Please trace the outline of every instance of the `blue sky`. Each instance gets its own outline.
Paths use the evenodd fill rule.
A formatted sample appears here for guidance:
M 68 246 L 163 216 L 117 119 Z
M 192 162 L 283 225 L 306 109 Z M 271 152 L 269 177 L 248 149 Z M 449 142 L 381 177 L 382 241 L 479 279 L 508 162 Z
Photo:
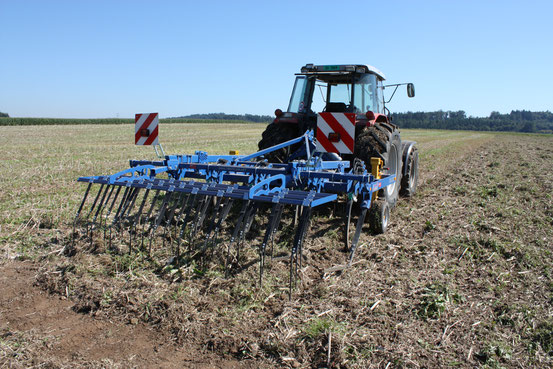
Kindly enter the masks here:
M 415 82 L 417 96 L 410 100 L 403 89 L 388 106 L 393 111 L 465 110 L 471 116 L 487 116 L 492 111 L 507 113 L 514 109 L 553 110 L 553 1 L 445 1 L 225 1 L 49 1 L 0 0 L 0 111 L 22 117 L 132 117 L 135 112 L 159 112 L 162 117 L 211 112 L 272 114 L 276 108 L 286 109 L 295 73 L 306 63 L 325 64 L 354 63 L 374 65 L 385 73 L 389 83 Z

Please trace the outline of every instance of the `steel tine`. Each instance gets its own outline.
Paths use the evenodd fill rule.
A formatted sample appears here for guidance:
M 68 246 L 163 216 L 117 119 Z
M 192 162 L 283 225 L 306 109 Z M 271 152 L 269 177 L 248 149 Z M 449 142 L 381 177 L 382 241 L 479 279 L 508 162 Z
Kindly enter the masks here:
M 141 246 L 143 249 L 144 243 L 144 237 L 145 233 L 148 233 L 145 231 L 146 225 L 146 223 L 149 222 L 150 218 L 151 215 L 156 202 L 159 197 L 160 191 L 161 190 L 157 189 L 152 200 L 152 202 L 148 209 L 144 223 L 144 224 L 141 237 Z
M 90 189 L 92 185 L 92 183 L 89 183 L 86 190 L 82 200 L 78 209 L 75 216 L 75 221 L 78 219 L 82 211 L 82 210 L 87 198 L 90 191 Z
M 178 261 L 180 257 L 180 245 L 186 228 L 188 224 L 192 218 L 193 208 L 197 201 L 197 194 L 192 194 L 187 198 L 185 207 L 183 209 L 182 214 L 180 214 L 180 218 L 184 218 L 183 219 L 181 227 L 177 240 L 176 257 Z
M 132 244 L 132 232 L 133 228 L 132 219 L 130 216 L 131 213 L 140 190 L 137 186 L 131 194 L 126 206 L 123 210 L 121 215 L 120 216 L 120 221 L 121 221 L 126 218 L 126 217 L 131 219 L 128 220 L 131 220 L 131 224 L 129 228 L 129 254 L 130 252 L 132 247 L 131 242 Z
M 86 220 L 89 220 L 88 219 L 93 212 L 95 208 L 96 208 L 96 213 L 97 215 L 101 207 L 101 203 L 103 200 L 108 189 L 107 185 L 102 184 L 99 190 L 92 206 L 88 214 L 87 215 Z M 90 242 L 90 246 L 92 247 L 93 239 L 92 240 L 93 234 L 94 222 L 92 221 L 88 221 L 87 226 L 87 233 L 89 237 Z M 96 206 L 101 195 L 102 195 L 102 198 L 100 203 L 97 208 L 96 207 Z M 96 218 L 96 216 L 94 216 L 94 221 Z M 106 189 L 103 191 L 104 187 Z
M 131 232 L 129 232 L 129 253 L 131 252 L 132 248 L 132 239 L 133 229 L 136 233 L 136 227 L 141 221 L 141 217 L 143 209 L 150 192 L 150 191 L 149 187 L 145 192 L 142 200 L 138 210 L 137 211 L 134 221 L 131 227 Z
M 296 280 L 298 273 L 297 274 L 298 266 L 298 257 L 301 269 L 302 246 L 305 236 L 309 226 L 309 222 L 311 213 L 311 207 L 303 207 L 299 221 L 299 223 L 294 239 L 293 248 L 292 246 L 290 261 L 290 270 L 289 293 L 289 298 L 291 299 L 292 288 L 295 287 Z
M 273 258 L 274 250 L 274 239 L 281 221 L 282 215 L 284 208 L 283 204 L 279 204 L 279 208 L 275 221 L 275 226 L 271 235 L 271 259 Z
M 104 240 L 105 242 L 106 234 L 106 226 L 110 215 L 113 209 L 121 190 L 121 186 L 117 186 L 117 189 L 109 208 L 104 218 Z M 110 231 L 110 236 L 111 234 L 111 229 Z
M 201 254 L 205 252 L 208 246 L 208 243 L 211 237 L 212 232 L 215 228 L 217 220 L 217 215 L 222 211 L 221 206 L 221 205 L 223 198 L 221 197 L 217 197 L 216 203 L 214 208 L 212 212 L 211 218 L 209 224 L 208 229 L 205 236 L 205 240 L 201 250 Z
M 88 213 L 85 219 L 88 220 L 89 217 L 94 210 L 94 209 L 101 194 L 105 185 L 103 184 L 101 184 L 101 186 L 98 192 Z
M 73 249 L 74 247 L 75 231 L 76 223 L 80 215 L 87 198 L 90 191 L 92 184 L 93 183 L 89 183 L 79 207 L 76 213 L 73 223 L 73 228 L 71 246 Z
M 269 217 L 267 227 L 264 238 L 259 250 L 260 258 L 260 268 L 259 281 L 259 285 L 262 286 L 262 280 L 264 268 L 264 262 L 265 256 L 266 246 L 270 238 L 273 233 L 273 230 L 275 226 L 275 222 L 279 211 L 280 204 L 276 203 L 271 207 L 271 213 Z
M 103 217 L 104 211 L 107 208 L 110 201 L 112 195 L 114 191 L 116 186 L 112 185 L 110 189 L 110 191 L 106 199 L 103 207 L 99 215 L 99 226 L 103 225 L 102 224 Z
M 244 238 L 249 231 L 251 227 L 258 209 L 258 202 L 254 202 L 253 205 L 253 206 L 250 212 L 246 218 L 246 223 L 244 229 Z
M 117 208 L 117 210 L 114 216 L 114 218 L 110 226 L 111 227 L 112 227 L 116 224 L 118 220 L 122 209 L 125 203 L 126 202 L 130 192 L 130 187 L 126 187 L 124 192 L 123 197 Z
M 170 228 L 172 222 L 177 208 L 180 204 L 182 209 L 182 207 L 185 199 L 185 193 L 181 192 L 180 192 L 176 200 L 174 200 L 174 204 L 173 205 L 170 209 L 168 216 L 166 218 L 164 228 L 165 229 L 163 241 L 165 247 L 165 241 L 167 234 L 167 229 Z M 170 234 L 171 239 L 172 239 L 172 235 Z
M 95 224 L 98 216 L 101 212 L 105 206 L 106 197 L 111 187 L 112 189 L 113 187 L 114 186 L 107 185 L 106 187 L 103 195 L 98 206 L 92 221 L 92 224 Z M 106 200 L 109 201 L 109 198 Z
M 218 221 L 216 225 L 213 233 L 213 237 L 211 238 L 215 243 L 218 236 L 218 234 L 223 223 L 226 219 L 231 209 L 233 204 L 233 200 L 230 198 L 226 198 Z
M 109 197 L 106 201 L 106 197 L 108 193 L 108 191 L 111 195 L 110 187 L 113 188 L 113 186 L 107 185 L 106 184 L 104 192 L 100 201 L 98 204 L 96 211 L 90 225 L 90 232 L 89 236 L 90 242 L 90 247 L 92 247 L 93 243 L 93 232 L 96 226 L 96 221 L 98 217 L 99 214 L 101 214 L 105 206 L 105 204 L 109 201 Z M 101 219 L 100 217 L 100 221 L 101 223 Z
M 157 230 L 161 223 L 165 215 L 167 207 L 168 204 L 171 199 L 173 192 L 167 192 L 164 197 L 164 199 L 160 208 L 159 211 L 158 217 L 157 217 L 155 222 L 150 228 L 149 235 L 150 233 L 150 243 L 149 248 L 151 252 L 151 249 L 152 241 L 155 235 L 156 230 Z
M 170 225 L 171 224 L 175 214 L 176 210 L 179 206 L 180 203 L 181 209 L 185 201 L 186 195 L 184 192 L 179 193 L 178 197 L 174 202 L 173 206 L 170 209 L 169 214 L 166 219 L 165 225 L 166 227 Z
M 196 214 L 196 218 L 194 223 L 193 228 L 190 239 L 193 240 L 201 227 L 206 216 L 206 215 L 210 200 L 210 196 L 204 196 L 203 202 L 199 209 L 198 213 Z
M 351 266 L 352 261 L 356 250 L 357 244 L 358 244 L 362 228 L 365 222 L 365 218 L 368 210 L 367 208 L 363 208 L 360 215 L 359 216 L 356 227 L 355 231 L 350 250 L 350 254 L 348 263 L 348 267 Z
M 310 224 L 310 220 L 312 209 L 311 207 L 306 207 L 304 206 L 302 210 L 302 219 L 303 223 L 301 224 L 302 228 L 299 240 L 299 268 L 301 269 L 302 266 L 303 248 L 304 241 Z
M 130 192 L 130 187 L 125 187 L 125 190 L 122 198 L 118 206 L 112 222 L 109 227 L 109 249 L 112 249 L 112 229 L 114 225 L 118 222 L 119 215 L 121 212 L 122 208 L 128 197 Z
M 238 261 L 240 258 L 240 253 L 241 247 L 245 239 L 246 234 L 249 229 L 248 223 L 253 217 L 254 213 L 258 206 L 257 202 L 250 201 L 248 208 L 245 214 L 240 228 L 239 237 L 237 243 L 237 255 L 236 260 Z
M 239 216 L 232 235 L 227 248 L 227 257 L 225 263 L 225 273 L 228 278 L 229 271 L 231 251 L 232 244 L 233 244 L 239 235 L 245 215 L 251 201 L 247 200 L 248 201 L 244 201 L 243 205 L 239 214 Z
M 344 217 L 345 225 L 345 250 L 347 251 L 349 248 L 349 242 L 351 227 L 351 215 L 353 204 L 353 200 L 352 198 L 348 198 Z
M 129 217 L 137 197 L 140 190 L 140 188 L 136 187 L 129 197 L 126 204 L 121 213 L 120 218 L 123 219 L 126 217 Z

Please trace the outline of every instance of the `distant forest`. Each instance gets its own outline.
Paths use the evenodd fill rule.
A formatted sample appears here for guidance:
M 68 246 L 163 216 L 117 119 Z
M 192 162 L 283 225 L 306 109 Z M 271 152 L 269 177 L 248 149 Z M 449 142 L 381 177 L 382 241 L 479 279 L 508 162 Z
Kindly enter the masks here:
M 403 128 L 463 130 L 488 131 L 502 131 L 536 133 L 553 133 L 553 113 L 548 111 L 542 112 L 535 112 L 523 110 L 514 110 L 507 114 L 502 114 L 498 112 L 492 112 L 489 117 L 467 117 L 464 111 L 440 111 L 431 112 L 418 112 L 392 113 L 392 121 Z M 274 116 L 245 114 L 241 115 L 220 113 L 210 113 L 208 114 L 196 114 L 178 117 L 160 119 L 161 123 L 188 123 L 197 122 L 210 123 L 239 122 L 268 123 L 273 121 Z M 67 119 L 45 118 L 9 118 L 9 114 L 0 112 L 0 126 L 11 125 L 43 125 L 66 124 L 125 124 L 134 122 L 133 118 L 123 119 Z
M 393 122 L 404 128 L 444 129 L 457 130 L 492 131 L 505 131 L 535 133 L 553 133 L 553 113 L 548 111 L 544 112 L 535 112 L 523 110 L 515 110 L 508 114 L 501 114 L 498 112 L 492 112 L 489 117 L 467 117 L 465 111 L 440 111 L 431 112 L 418 112 L 396 113 L 392 114 Z
M 185 116 L 173 117 L 167 119 L 192 119 L 205 120 L 205 119 L 212 120 L 233 120 L 245 122 L 255 122 L 259 123 L 270 122 L 275 118 L 273 116 L 265 115 L 259 115 L 245 114 L 241 115 L 220 113 L 210 113 L 206 114 L 194 114 Z

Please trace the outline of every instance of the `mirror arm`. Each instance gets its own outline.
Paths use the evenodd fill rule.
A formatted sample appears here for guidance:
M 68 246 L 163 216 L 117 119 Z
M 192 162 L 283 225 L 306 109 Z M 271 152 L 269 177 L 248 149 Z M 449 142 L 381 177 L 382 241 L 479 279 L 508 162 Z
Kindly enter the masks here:
M 392 84 L 394 85 L 389 85 L 383 86 L 384 88 L 388 87 L 392 87 L 395 86 L 395 88 L 392 94 L 388 100 L 384 102 L 386 103 L 385 104 L 389 103 L 391 101 L 395 94 L 397 90 L 400 85 L 404 85 L 402 84 Z

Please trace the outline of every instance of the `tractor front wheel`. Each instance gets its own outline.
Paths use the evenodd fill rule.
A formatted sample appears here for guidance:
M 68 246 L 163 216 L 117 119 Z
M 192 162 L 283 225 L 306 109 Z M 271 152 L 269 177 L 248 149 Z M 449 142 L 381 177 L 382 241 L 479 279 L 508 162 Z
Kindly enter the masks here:
M 401 187 L 400 194 L 405 197 L 411 197 L 415 195 L 417 187 L 419 170 L 418 167 L 418 151 L 416 147 L 413 147 L 406 159 L 405 164 L 404 162 L 405 170 L 403 177 L 401 181 Z

